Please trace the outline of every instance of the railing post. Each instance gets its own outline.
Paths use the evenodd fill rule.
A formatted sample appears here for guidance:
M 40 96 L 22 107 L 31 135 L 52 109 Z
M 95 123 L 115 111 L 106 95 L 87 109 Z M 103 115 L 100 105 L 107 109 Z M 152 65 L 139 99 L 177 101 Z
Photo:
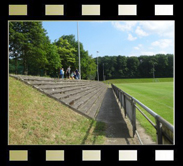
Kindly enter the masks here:
M 119 89 L 117 89 L 117 96 L 119 102 Z
M 158 118 L 159 115 L 158 114 L 155 118 L 156 122 L 156 130 L 157 138 L 157 142 L 158 144 L 162 144 L 162 127 L 160 122 Z
M 121 107 L 124 107 L 123 102 L 123 92 L 121 90 Z
M 121 91 L 119 91 L 119 99 L 120 109 L 121 107 Z
M 124 93 L 123 92 L 124 100 L 124 107 L 125 117 L 126 119 L 126 97 Z
M 164 119 L 156 113 L 154 112 L 146 106 L 128 94 L 116 87 L 115 85 L 111 84 L 112 87 L 114 92 L 116 95 L 117 101 L 120 102 L 120 106 L 124 108 L 125 119 L 127 115 L 128 115 L 130 119 L 132 127 L 132 129 L 130 133 L 131 136 L 134 137 L 136 133 L 136 108 L 140 111 L 143 116 L 149 121 L 156 130 L 156 134 L 157 140 L 156 139 L 157 144 L 166 144 L 166 141 L 169 141 L 169 143 L 173 144 L 173 135 L 174 127 L 170 124 Z M 136 105 L 136 103 L 142 107 L 144 109 L 151 115 L 155 118 L 156 124 L 149 119 Z M 129 99 L 130 100 L 130 104 L 129 101 Z M 131 105 L 130 107 L 129 104 Z M 127 111 L 128 108 L 128 113 Z M 128 103 L 127 101 L 128 99 Z M 132 110 L 129 110 L 130 109 Z
M 121 101 L 120 100 L 121 109 L 123 107 L 122 102 L 122 91 L 120 91 L 120 95 Z
M 134 100 L 133 101 L 133 97 L 131 100 L 132 110 L 132 120 L 133 134 L 133 138 L 135 136 L 136 128 L 136 109 L 135 104 L 136 104 Z

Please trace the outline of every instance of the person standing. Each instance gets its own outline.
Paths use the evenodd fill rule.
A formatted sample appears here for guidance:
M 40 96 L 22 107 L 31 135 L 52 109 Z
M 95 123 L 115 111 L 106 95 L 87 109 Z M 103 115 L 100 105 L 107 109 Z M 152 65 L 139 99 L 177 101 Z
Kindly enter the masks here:
M 79 79 L 79 73 L 77 67 L 75 71 L 76 73 L 76 79 Z
M 60 68 L 60 76 L 62 79 L 63 72 L 63 68 Z
M 70 78 L 70 74 L 71 70 L 70 65 L 67 69 L 66 73 L 68 78 L 69 80 Z
M 71 78 L 73 81 L 74 77 L 74 72 L 71 72 Z
M 63 69 L 63 73 L 62 77 L 64 80 L 64 68 L 61 69 Z
M 76 72 L 74 70 L 74 79 L 76 79 Z

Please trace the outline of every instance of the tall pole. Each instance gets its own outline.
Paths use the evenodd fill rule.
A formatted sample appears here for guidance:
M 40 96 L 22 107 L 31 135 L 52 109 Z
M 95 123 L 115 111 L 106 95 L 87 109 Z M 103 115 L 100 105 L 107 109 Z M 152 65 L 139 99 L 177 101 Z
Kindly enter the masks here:
M 79 35 L 79 26 L 77 21 L 77 31 L 78 45 L 78 52 L 79 62 L 79 66 L 80 78 L 81 80 L 81 71 L 80 58 L 80 48 Z
M 103 64 L 103 82 L 104 80 L 104 62 Z
M 99 76 L 98 63 L 98 55 L 99 51 L 97 51 L 97 72 L 98 82 L 99 80 Z
M 154 62 L 153 65 L 153 80 L 155 78 L 154 71 Z

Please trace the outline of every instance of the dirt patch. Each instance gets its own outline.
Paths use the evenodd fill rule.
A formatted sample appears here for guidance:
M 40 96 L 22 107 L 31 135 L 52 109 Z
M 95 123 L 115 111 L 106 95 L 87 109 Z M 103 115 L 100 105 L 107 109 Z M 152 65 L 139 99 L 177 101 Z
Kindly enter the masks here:
M 144 128 L 140 125 L 140 124 L 136 119 L 136 127 L 139 135 L 144 145 L 153 145 L 158 144 L 152 140 L 151 136 L 150 136 L 146 133 Z

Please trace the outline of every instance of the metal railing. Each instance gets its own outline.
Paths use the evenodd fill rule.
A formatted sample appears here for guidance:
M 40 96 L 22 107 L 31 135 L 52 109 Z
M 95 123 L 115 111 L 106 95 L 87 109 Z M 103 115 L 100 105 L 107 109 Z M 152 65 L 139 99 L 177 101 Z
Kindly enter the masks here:
M 132 126 L 133 138 L 136 133 L 136 109 L 144 116 L 155 129 L 156 131 L 156 142 L 159 144 L 173 144 L 173 136 L 174 126 L 172 125 L 156 113 L 146 106 L 139 101 L 122 90 L 115 86 L 116 85 L 111 84 L 113 90 L 116 95 L 117 98 L 120 103 L 120 105 L 124 110 L 125 118 L 127 114 Z M 141 107 L 148 113 L 155 118 L 155 125 L 154 122 L 135 104 L 137 104 Z

